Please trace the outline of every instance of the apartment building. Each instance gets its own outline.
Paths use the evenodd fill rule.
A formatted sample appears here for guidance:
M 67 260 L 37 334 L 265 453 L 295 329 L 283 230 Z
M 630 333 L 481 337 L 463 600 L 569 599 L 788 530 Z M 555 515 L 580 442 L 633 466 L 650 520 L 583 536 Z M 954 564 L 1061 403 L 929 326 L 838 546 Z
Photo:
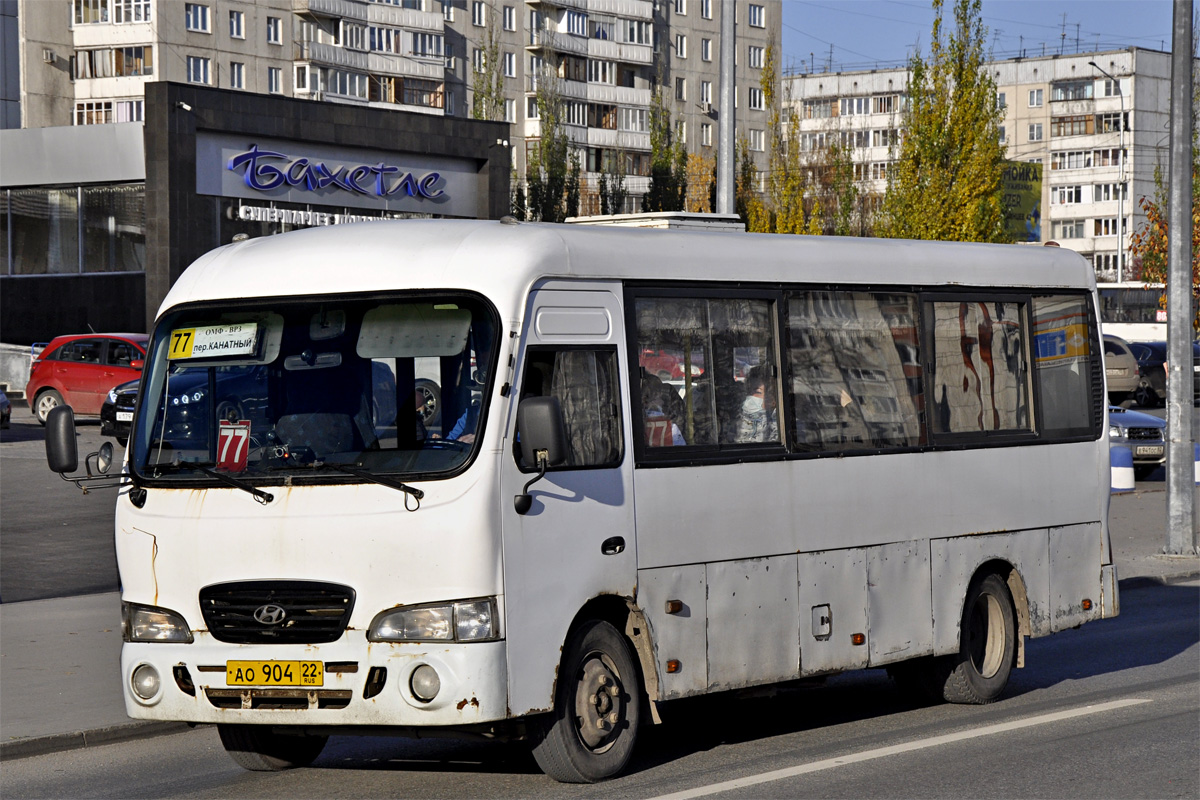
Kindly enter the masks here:
M 715 158 L 718 104 L 719 0 L 413 0 L 72 0 L 62 3 L 21 0 L 16 18 L 20 42 L 21 126 L 25 128 L 141 121 L 144 117 L 144 85 L 152 81 L 171 81 L 234 90 L 453 117 L 480 116 L 509 123 L 513 165 L 519 177 L 541 132 L 537 101 L 539 85 L 549 83 L 561 99 L 566 131 L 593 188 L 601 171 L 626 173 L 627 210 L 634 210 L 648 184 L 650 157 L 649 117 L 654 86 L 662 86 L 679 135 L 690 151 Z M 765 115 L 759 83 L 767 42 L 780 40 L 781 0 L 737 3 L 737 129 L 752 151 L 763 150 Z M 496 86 L 478 112 L 475 95 L 485 86 Z
M 1099 280 L 1129 279 L 1128 238 L 1146 219 L 1138 200 L 1154 194 L 1155 168 L 1166 169 L 1168 153 L 1166 136 L 1169 107 L 1170 54 L 1141 48 L 1122 50 L 999 60 L 986 65 L 996 86 L 997 103 L 1004 110 L 999 133 L 1011 161 L 1042 164 L 1040 228 L 1035 228 L 1035 238 L 1076 250 L 1094 265 Z M 784 79 L 785 93 L 799 120 L 801 150 L 814 155 L 835 138 L 854 149 L 855 175 L 864 191 L 883 195 L 889 165 L 897 156 L 909 73 L 903 68 L 855 72 L 798 74 Z

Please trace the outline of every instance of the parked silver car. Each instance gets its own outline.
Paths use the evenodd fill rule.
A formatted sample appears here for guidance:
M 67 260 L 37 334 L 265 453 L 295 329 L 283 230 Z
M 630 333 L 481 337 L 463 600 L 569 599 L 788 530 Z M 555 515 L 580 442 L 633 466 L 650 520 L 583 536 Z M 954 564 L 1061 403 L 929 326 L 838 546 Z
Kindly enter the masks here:
M 1104 358 L 1109 402 L 1114 405 L 1125 405 L 1132 399 L 1139 383 L 1139 365 L 1129 343 L 1119 337 L 1106 333 L 1103 338 Z

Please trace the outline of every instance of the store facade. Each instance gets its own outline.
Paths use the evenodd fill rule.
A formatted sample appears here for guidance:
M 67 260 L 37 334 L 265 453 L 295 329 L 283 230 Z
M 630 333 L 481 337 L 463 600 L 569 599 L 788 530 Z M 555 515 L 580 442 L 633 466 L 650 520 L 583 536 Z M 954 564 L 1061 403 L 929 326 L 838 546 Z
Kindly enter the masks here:
M 270 235 L 298 228 L 405 217 L 500 218 L 509 208 L 510 151 L 507 124 L 315 102 L 172 83 L 147 84 L 144 123 L 0 131 L 0 342 L 27 344 L 61 334 L 95 330 L 146 331 L 167 291 L 189 263 L 208 251 L 242 237 Z

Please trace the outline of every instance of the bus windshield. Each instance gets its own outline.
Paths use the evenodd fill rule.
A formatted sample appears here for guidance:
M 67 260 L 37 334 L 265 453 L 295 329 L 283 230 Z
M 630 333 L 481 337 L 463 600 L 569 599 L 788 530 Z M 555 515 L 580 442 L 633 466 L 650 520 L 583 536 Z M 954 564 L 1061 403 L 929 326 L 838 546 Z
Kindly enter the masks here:
M 249 306 L 191 307 L 165 315 L 157 325 L 133 436 L 131 468 L 144 479 L 212 481 L 214 471 L 233 478 L 269 483 L 319 475 L 321 480 L 354 481 L 354 473 L 415 476 L 455 472 L 469 460 L 482 429 L 488 374 L 495 359 L 495 313 L 481 300 L 464 294 L 399 298 L 311 298 L 262 302 Z

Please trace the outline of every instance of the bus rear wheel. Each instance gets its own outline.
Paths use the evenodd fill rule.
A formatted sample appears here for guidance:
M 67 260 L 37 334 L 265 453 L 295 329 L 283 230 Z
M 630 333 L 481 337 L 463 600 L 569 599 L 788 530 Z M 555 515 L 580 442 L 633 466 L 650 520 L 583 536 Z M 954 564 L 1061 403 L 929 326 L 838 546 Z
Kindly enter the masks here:
M 579 627 L 569 639 L 559 675 L 553 712 L 540 721 L 533 732 L 533 754 L 540 768 L 551 778 L 566 783 L 591 783 L 617 775 L 624 768 L 633 752 L 641 716 L 642 696 L 640 677 L 628 644 L 622 635 L 608 622 L 593 620 Z
M 276 733 L 268 726 L 254 725 L 218 724 L 218 730 L 221 741 L 228 754 L 241 767 L 250 771 L 277 771 L 308 766 L 319 756 L 326 744 L 328 736 L 294 735 Z
M 960 650 L 957 655 L 948 657 L 946 678 L 942 684 L 944 700 L 955 703 L 984 704 L 995 701 L 1004 690 L 1011 674 L 1016 646 L 1016 618 L 1012 596 L 1004 579 L 994 573 L 972 581 L 965 600 L 960 635 Z

